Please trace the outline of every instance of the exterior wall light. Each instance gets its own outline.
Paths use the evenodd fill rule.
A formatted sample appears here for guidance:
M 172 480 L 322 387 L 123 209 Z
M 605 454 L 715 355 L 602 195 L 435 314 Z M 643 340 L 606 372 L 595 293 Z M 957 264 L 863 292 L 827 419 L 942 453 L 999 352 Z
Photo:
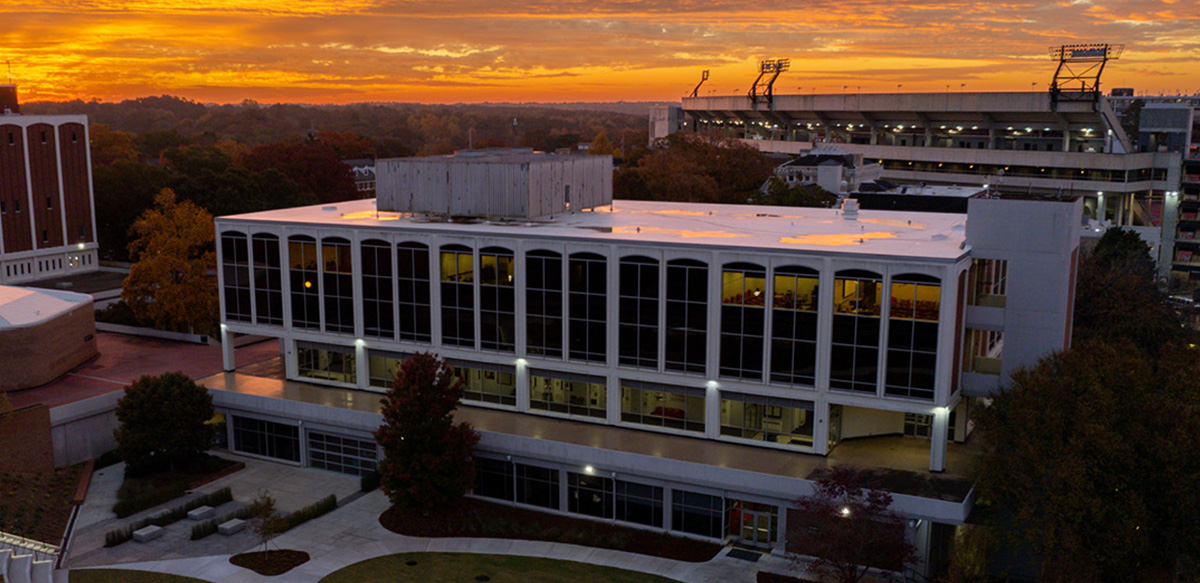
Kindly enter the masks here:
M 594 474 L 595 470 L 593 466 L 589 465 L 584 468 L 585 473 L 590 474 L 588 475 Z

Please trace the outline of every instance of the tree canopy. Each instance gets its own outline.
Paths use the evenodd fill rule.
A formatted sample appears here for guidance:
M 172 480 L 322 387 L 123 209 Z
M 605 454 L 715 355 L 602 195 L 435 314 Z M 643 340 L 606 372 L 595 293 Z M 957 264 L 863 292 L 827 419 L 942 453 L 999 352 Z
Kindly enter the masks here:
M 836 194 L 827 191 L 815 184 L 790 184 L 776 177 L 772 177 L 768 185 L 767 192 L 756 197 L 753 203 L 762 205 L 822 208 L 832 208 L 837 202 L 838 198 Z
M 743 204 L 754 198 L 765 181 L 772 176 L 775 164 L 762 153 L 732 137 L 716 134 L 701 134 L 686 132 L 677 132 L 656 142 L 655 149 L 618 171 L 614 179 L 614 199 Z
M 821 580 L 839 583 L 857 583 L 863 580 L 872 567 L 901 572 L 914 558 L 915 548 L 907 541 L 905 518 L 891 510 L 892 496 L 885 491 L 864 488 L 858 472 L 847 466 L 834 466 L 828 475 L 816 481 L 816 491 L 812 496 L 802 497 L 796 501 L 788 519 L 788 550 L 795 562 L 806 566 L 807 571 Z
M 1148 245 L 1133 231 L 1111 227 L 1106 231 L 1089 254 L 1083 258 L 1078 268 L 1074 317 L 1073 342 L 1104 340 L 1110 342 L 1130 341 L 1142 349 L 1153 352 L 1168 342 L 1181 339 L 1186 335 L 1182 320 L 1170 304 L 1165 293 L 1160 290 L 1155 281 L 1156 268 Z
M 137 237 L 129 246 L 134 263 L 123 285 L 122 298 L 138 319 L 153 321 L 158 328 L 213 334 L 219 317 L 215 271 L 215 233 L 212 215 L 189 201 L 177 202 L 174 192 L 165 188 L 155 198 L 153 208 L 146 211 L 131 228 Z
M 400 507 L 429 509 L 442 506 L 464 495 L 473 485 L 473 468 L 471 456 L 480 437 L 468 423 L 454 423 L 453 414 L 464 393 L 464 383 L 444 361 L 429 353 L 418 353 L 406 359 L 397 372 L 393 385 L 382 401 L 383 423 L 374 436 L 384 451 L 384 458 L 380 464 L 381 486 L 393 504 Z
M 208 450 L 212 444 L 214 433 L 213 426 L 206 424 L 215 414 L 212 398 L 208 391 L 181 372 L 174 372 L 155 377 L 143 376 L 125 389 L 125 394 L 119 401 L 115 412 L 119 425 L 115 432 L 120 457 L 132 468 L 146 468 L 165 465 L 177 469 L 185 467 L 188 462 Z
M 1011 386 L 977 414 L 976 422 L 983 435 L 982 453 L 977 462 L 977 483 L 980 499 L 991 503 L 993 520 L 1008 537 L 1006 548 L 1031 548 L 1041 563 L 1043 582 L 1076 582 L 1173 581 L 1180 558 L 1200 551 L 1200 458 L 1195 452 L 1200 439 L 1200 357 L 1195 349 L 1176 344 L 1161 347 L 1157 358 L 1130 344 L 1089 341 L 1047 358 L 1031 369 L 1015 372 Z

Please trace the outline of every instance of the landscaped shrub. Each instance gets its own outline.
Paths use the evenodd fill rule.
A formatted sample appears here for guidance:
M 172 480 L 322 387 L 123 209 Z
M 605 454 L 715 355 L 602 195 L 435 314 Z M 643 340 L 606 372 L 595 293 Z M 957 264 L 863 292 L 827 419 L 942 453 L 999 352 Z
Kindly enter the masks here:
M 235 519 L 247 520 L 259 514 L 259 508 L 257 503 L 252 503 L 232 513 L 227 514 L 218 518 L 203 522 L 193 527 L 191 540 L 199 540 L 217 532 L 219 525 L 230 520 Z
M 186 494 L 186 487 L 182 485 L 174 485 L 166 487 L 148 491 L 117 502 L 112 509 L 119 519 L 124 518 L 136 513 L 180 497 Z
M 231 488 L 227 487 L 152 516 L 144 518 L 132 524 L 109 531 L 106 535 L 106 546 L 115 546 L 132 539 L 132 532 L 151 525 L 165 527 L 186 517 L 188 512 L 202 506 L 208 506 L 217 507 L 232 500 Z M 193 538 L 197 530 L 193 527 Z
M 218 531 L 219 524 L 217 519 L 201 522 L 193 526 L 190 540 L 198 540 L 214 534 Z
M 105 547 L 113 547 L 128 541 L 132 539 L 135 529 L 134 525 L 128 525 L 107 532 L 105 536 Z
M 283 517 L 285 526 L 283 531 L 287 531 L 303 523 L 333 511 L 337 508 L 337 496 L 332 494 L 312 504 Z

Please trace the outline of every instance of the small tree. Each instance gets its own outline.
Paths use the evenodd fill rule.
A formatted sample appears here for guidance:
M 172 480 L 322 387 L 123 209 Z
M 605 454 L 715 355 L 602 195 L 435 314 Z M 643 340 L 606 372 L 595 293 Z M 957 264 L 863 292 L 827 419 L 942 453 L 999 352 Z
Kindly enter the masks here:
M 115 433 L 120 455 L 132 468 L 149 468 L 164 464 L 174 468 L 183 468 L 188 463 L 210 448 L 214 435 L 212 426 L 205 423 L 214 417 L 213 399 L 204 387 L 198 385 L 182 373 L 176 372 L 154 377 L 144 376 L 125 389 L 125 394 L 118 402 L 116 413 L 119 425 Z
M 480 436 L 468 423 L 454 423 L 452 414 L 463 395 L 464 384 L 444 361 L 429 353 L 418 353 L 404 361 L 397 373 L 394 383 L 382 402 L 383 425 L 376 431 L 376 439 L 384 451 L 384 460 L 380 463 L 381 486 L 395 506 L 427 509 L 441 506 L 463 496 L 473 483 L 473 470 L 471 456 Z
M 264 552 L 267 552 L 270 541 L 286 530 L 285 519 L 276 513 L 276 500 L 264 490 L 256 496 L 251 505 L 254 510 L 250 518 L 252 530 L 258 538 Z
M 788 520 L 788 547 L 794 563 L 807 564 L 807 571 L 822 580 L 839 583 L 859 583 L 871 567 L 900 572 L 914 560 L 915 547 L 907 541 L 904 518 L 889 509 L 893 499 L 887 492 L 862 488 L 860 474 L 845 466 L 835 466 L 827 477 L 818 480 L 814 496 L 799 498 Z
M 755 198 L 754 203 L 763 205 L 823 208 L 832 208 L 838 201 L 838 195 L 827 191 L 815 184 L 790 184 L 774 176 L 769 182 L 766 193 Z
M 177 202 L 173 190 L 163 189 L 155 198 L 155 207 L 148 210 L 133 224 L 132 231 L 138 237 L 128 246 L 134 263 L 123 285 L 122 298 L 138 318 L 153 321 L 157 327 L 169 329 L 185 329 L 213 333 L 218 317 L 218 298 L 216 292 L 216 278 L 212 273 L 215 268 L 215 235 L 212 215 L 189 201 Z

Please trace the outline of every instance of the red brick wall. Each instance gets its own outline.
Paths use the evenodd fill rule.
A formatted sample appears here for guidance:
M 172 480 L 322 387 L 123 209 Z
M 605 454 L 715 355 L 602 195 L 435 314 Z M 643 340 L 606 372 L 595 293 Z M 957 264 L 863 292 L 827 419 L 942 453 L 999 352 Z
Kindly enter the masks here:
M 63 246 L 61 197 L 59 192 L 57 140 L 57 133 L 51 124 L 38 123 L 27 127 L 27 141 L 31 182 L 33 199 L 32 203 L 35 220 L 34 242 L 37 248 L 46 248 Z
M 96 241 L 92 232 L 91 208 L 87 159 L 88 142 L 84 125 L 76 123 L 67 123 L 59 126 L 59 139 L 62 169 L 64 204 L 66 215 L 67 232 L 65 238 L 67 244 L 76 244 Z
M 0 226 L 3 230 L 5 253 L 33 250 L 30 229 L 29 214 L 24 149 L 24 132 L 21 127 L 14 125 L 0 125 L 0 201 L 3 201 L 5 211 L 0 217 Z M 15 212 L 19 204 L 21 212 Z
M 41 404 L 18 409 L 6 416 L 0 417 L 0 453 L 0 470 L 11 472 L 23 472 L 28 473 L 49 472 L 54 470 L 54 455 L 50 422 L 49 408 Z

